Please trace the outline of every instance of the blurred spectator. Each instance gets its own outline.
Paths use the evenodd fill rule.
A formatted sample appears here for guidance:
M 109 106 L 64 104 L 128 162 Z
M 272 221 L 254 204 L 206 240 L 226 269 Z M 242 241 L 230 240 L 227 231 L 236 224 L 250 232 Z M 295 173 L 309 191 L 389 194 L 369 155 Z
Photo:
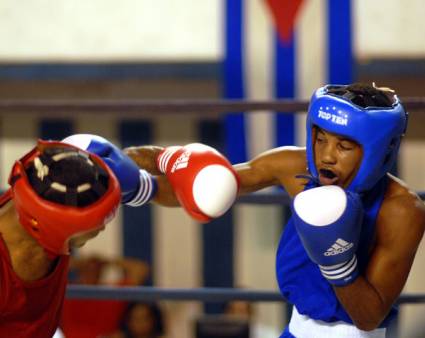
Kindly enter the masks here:
M 143 303 L 139 302 L 130 304 L 126 310 L 121 321 L 120 330 L 112 334 L 104 337 L 109 338 L 164 338 L 164 330 L 162 310 L 154 303 Z
M 129 302 L 110 300 L 70 299 L 65 299 L 60 326 L 66 338 L 97 338 L 103 334 L 115 331 L 119 326 L 120 321 Z M 70 282 L 72 284 L 97 285 L 105 285 L 104 280 L 105 271 L 111 269 L 119 275 L 118 281 L 111 285 L 128 286 L 134 286 L 143 284 L 146 280 L 149 274 L 149 267 L 145 262 L 132 258 L 128 258 L 108 259 L 104 257 L 96 256 L 91 256 L 80 258 L 72 258 L 70 267 L 73 277 Z
M 224 314 L 241 318 L 250 320 L 251 321 L 253 317 L 253 307 L 251 303 L 246 301 L 237 300 L 227 303 L 224 310 Z

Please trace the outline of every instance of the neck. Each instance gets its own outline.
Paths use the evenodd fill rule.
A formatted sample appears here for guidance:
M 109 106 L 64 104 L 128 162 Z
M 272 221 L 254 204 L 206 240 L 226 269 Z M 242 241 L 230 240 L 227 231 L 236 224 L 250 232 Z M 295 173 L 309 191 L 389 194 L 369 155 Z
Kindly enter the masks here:
M 48 275 L 52 269 L 55 261 L 49 259 L 43 247 L 32 237 L 28 233 L 19 222 L 16 210 L 13 204 L 13 201 L 8 201 L 0 210 L 0 231 L 8 250 L 12 266 L 16 274 L 24 281 L 32 281 L 40 279 Z

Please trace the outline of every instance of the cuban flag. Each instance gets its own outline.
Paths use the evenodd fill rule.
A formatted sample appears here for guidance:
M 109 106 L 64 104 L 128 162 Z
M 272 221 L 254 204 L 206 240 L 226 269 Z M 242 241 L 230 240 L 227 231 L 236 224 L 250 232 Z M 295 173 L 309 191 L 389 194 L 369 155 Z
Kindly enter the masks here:
M 225 0 L 224 59 L 224 98 L 241 100 L 309 99 L 315 89 L 327 83 L 351 83 L 352 77 L 351 0 Z M 227 236 L 233 235 L 232 248 L 233 256 L 224 257 L 222 248 L 215 250 L 214 257 L 222 262 L 232 262 L 234 274 L 232 278 L 234 285 L 277 290 L 275 275 L 275 255 L 279 239 L 287 216 L 282 206 L 256 206 L 236 205 L 233 210 L 233 224 L 220 227 L 220 233 L 227 232 Z M 265 150 L 284 145 L 305 145 L 305 114 L 290 114 L 273 111 L 256 111 L 252 112 L 230 112 L 225 116 L 226 154 L 233 163 L 240 163 L 251 159 Z M 273 327 L 282 327 L 286 311 L 278 304 L 269 304 L 263 308 L 260 303 L 258 313 L 260 322 Z M 216 276 L 219 270 L 215 268 Z M 280 336 L 278 331 L 274 336 Z
M 229 99 L 267 100 L 280 99 L 308 99 L 315 88 L 327 83 L 352 83 L 352 71 L 351 0 L 226 0 L 225 5 L 224 86 L 224 98 Z M 243 162 L 267 149 L 284 145 L 303 145 L 305 137 L 303 116 L 276 112 L 262 111 L 248 114 L 239 112 L 228 114 L 225 120 L 227 140 L 227 154 L 233 163 Z

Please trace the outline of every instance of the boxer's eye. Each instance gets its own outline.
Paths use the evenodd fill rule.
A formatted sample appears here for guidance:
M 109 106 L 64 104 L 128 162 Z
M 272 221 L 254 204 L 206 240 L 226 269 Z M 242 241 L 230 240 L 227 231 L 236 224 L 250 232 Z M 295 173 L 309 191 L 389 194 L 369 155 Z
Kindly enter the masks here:
M 342 142 L 340 143 L 340 147 L 343 151 L 344 150 L 348 151 L 353 149 L 353 145 L 349 142 Z
M 319 134 L 318 134 L 316 138 L 316 143 L 320 144 L 325 142 L 326 140 L 324 136 L 325 135 Z
M 320 174 L 327 178 L 332 179 L 337 176 L 336 175 L 336 174 L 330 170 L 326 169 L 320 169 Z

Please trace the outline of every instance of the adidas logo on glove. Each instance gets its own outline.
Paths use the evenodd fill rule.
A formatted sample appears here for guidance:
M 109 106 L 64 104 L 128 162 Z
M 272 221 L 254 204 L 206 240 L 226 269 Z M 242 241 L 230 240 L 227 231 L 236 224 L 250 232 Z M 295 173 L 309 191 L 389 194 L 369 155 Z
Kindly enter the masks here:
M 340 238 L 338 238 L 332 246 L 328 248 L 326 252 L 324 252 L 324 255 L 327 256 L 332 256 L 336 255 L 341 254 L 352 248 L 355 245 L 352 243 L 350 243 Z
M 187 168 L 191 154 L 191 151 L 185 151 L 181 156 L 177 158 L 177 159 L 173 165 L 171 171 L 173 173 L 177 170 Z

